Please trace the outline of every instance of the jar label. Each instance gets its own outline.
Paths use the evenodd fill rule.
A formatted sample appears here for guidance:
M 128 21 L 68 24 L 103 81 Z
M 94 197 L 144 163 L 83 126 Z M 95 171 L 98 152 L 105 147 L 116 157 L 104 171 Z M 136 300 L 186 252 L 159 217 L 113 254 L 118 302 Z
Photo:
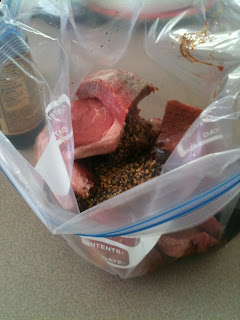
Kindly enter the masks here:
M 25 133 L 37 127 L 43 120 L 44 113 L 42 100 L 37 82 L 33 77 L 34 73 L 32 66 L 30 53 L 28 52 L 22 57 L 14 59 L 14 62 L 10 62 L 3 66 L 0 71 L 0 128 L 5 135 L 17 135 Z

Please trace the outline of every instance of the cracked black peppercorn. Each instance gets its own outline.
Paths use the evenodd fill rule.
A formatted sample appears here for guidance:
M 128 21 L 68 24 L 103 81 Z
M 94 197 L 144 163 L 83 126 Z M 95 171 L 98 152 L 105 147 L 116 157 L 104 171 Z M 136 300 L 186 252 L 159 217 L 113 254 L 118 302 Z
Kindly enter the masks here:
M 90 192 L 90 196 L 86 199 L 82 199 L 79 195 L 77 198 L 80 209 L 82 211 L 92 207 L 121 193 L 149 180 L 159 175 L 161 172 L 163 162 L 157 160 L 156 151 L 153 152 L 153 147 L 156 141 L 157 137 L 150 122 L 139 117 L 134 121 L 130 116 L 127 120 L 121 140 L 119 145 L 115 152 L 105 155 L 95 156 L 88 159 L 88 163 L 94 178 L 94 185 Z

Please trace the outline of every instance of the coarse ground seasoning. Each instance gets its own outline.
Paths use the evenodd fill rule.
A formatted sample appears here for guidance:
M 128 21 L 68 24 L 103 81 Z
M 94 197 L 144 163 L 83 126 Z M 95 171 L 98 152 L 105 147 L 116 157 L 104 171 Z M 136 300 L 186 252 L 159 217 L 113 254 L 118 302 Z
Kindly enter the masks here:
M 160 174 L 161 170 L 161 166 L 158 165 L 155 160 L 148 160 L 143 156 L 136 161 L 130 162 L 120 165 L 106 165 L 102 162 L 97 169 L 98 175 L 96 182 L 97 182 L 92 190 L 92 196 L 88 200 L 89 208 L 94 206 L 104 201 L 146 181 Z
M 139 116 L 135 120 L 131 117 L 127 118 L 123 133 L 118 147 L 115 152 L 114 152 L 102 157 L 106 157 L 105 161 L 112 161 L 116 164 L 119 163 L 121 164 L 126 161 L 130 161 L 134 158 L 136 158 L 152 148 L 158 136 L 154 130 L 150 121 L 144 119 Z
M 92 157 L 88 159 L 88 166 L 93 175 L 94 186 L 90 191 L 90 196 L 86 199 L 84 199 L 78 195 L 77 199 L 81 212 L 96 205 L 121 193 L 153 178 L 157 176 L 161 173 L 162 165 L 165 161 L 167 157 L 163 151 L 160 152 L 160 159 L 158 150 L 153 148 L 157 138 L 156 134 L 153 130 L 150 122 L 139 117 L 135 120 L 128 118 L 119 146 L 115 152 L 105 155 Z

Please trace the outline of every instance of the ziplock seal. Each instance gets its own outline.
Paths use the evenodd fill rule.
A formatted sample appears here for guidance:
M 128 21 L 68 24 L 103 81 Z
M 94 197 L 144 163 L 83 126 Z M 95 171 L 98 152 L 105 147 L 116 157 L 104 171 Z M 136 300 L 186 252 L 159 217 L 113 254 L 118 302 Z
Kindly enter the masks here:
M 13 28 L 15 27 L 10 27 L 10 28 L 1 35 L 0 34 L 0 39 L 1 41 L 5 39 L 8 35 L 14 33 L 18 36 L 20 37 L 19 33 Z
M 236 186 L 240 183 L 240 172 L 228 180 L 210 190 L 195 198 L 183 204 L 166 211 L 165 212 L 153 217 L 137 223 L 128 227 L 122 228 L 123 229 L 118 229 L 110 233 L 93 234 L 89 235 L 83 234 L 75 234 L 78 236 L 106 237 L 110 237 L 126 235 L 143 231 L 176 219 L 190 213 L 195 210 L 206 205 L 225 194 Z M 233 181 L 235 181 L 231 185 L 226 188 L 210 198 L 180 213 L 176 215 L 159 222 L 137 229 L 133 231 L 123 232 L 133 228 L 139 225 L 139 227 L 147 222 L 153 221 L 160 217 L 170 213 L 180 208 L 185 208 L 188 204 L 193 203 L 200 199 L 206 197 L 204 196 L 210 195 L 228 184 Z
M 90 234 L 75 234 L 76 236 L 95 237 L 103 238 L 106 237 L 114 237 L 128 235 L 149 229 L 165 223 L 171 221 L 188 214 L 197 209 L 206 205 L 225 194 L 239 184 L 240 184 L 240 172 L 226 181 L 197 197 L 185 203 L 164 212 L 158 215 L 125 228 L 117 229 L 110 233 Z M 210 195 L 214 192 L 220 189 L 228 184 L 233 181 L 235 181 L 231 185 L 227 187 L 223 190 L 210 198 L 176 215 L 166 219 L 160 222 L 153 223 L 150 225 L 131 231 L 123 232 L 133 228 L 139 225 L 139 227 L 147 222 L 153 221 L 160 217 L 165 215 L 178 209 L 186 207 L 188 204 L 193 203 L 202 198 L 208 195 Z M 57 227 L 59 227 L 60 223 L 53 219 L 48 215 L 41 211 L 41 214 L 48 218 L 51 223 Z M 0 167 L 1 170 L 6 177 L 19 194 L 22 195 L 7 175 L 4 170 Z M 34 203 L 31 204 L 35 207 L 37 206 Z

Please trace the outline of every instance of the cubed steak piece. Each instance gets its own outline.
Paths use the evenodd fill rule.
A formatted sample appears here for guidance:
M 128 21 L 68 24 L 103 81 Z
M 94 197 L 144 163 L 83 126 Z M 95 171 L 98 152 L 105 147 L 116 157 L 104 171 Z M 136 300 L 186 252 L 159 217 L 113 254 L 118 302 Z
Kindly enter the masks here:
M 219 223 L 215 217 L 212 217 L 206 221 L 198 226 L 196 227 L 200 230 L 205 232 L 209 234 L 218 240 L 219 240 L 222 238 L 224 231 L 224 230 L 223 226 Z
M 157 140 L 157 146 L 162 149 L 167 151 L 172 152 L 180 141 L 188 129 L 201 113 L 202 111 L 201 109 L 173 100 L 168 102 L 165 111 L 165 113 L 162 121 L 161 132 Z
M 153 86 L 131 72 L 121 71 L 122 70 L 103 70 L 89 76 L 84 80 L 77 91 L 78 100 L 72 104 L 72 110 L 73 130 L 75 145 L 75 159 L 81 159 L 95 155 L 106 154 L 115 151 L 118 147 L 125 123 L 126 119 L 128 115 L 134 118 L 138 115 L 138 111 L 137 106 L 138 102 L 146 96 L 155 91 Z
M 163 235 L 160 238 L 156 246 L 165 254 L 171 257 L 178 258 L 191 254 L 207 252 L 211 247 L 216 246 L 219 242 L 214 238 L 209 235 L 205 232 L 201 232 L 194 228 L 174 233 Z

